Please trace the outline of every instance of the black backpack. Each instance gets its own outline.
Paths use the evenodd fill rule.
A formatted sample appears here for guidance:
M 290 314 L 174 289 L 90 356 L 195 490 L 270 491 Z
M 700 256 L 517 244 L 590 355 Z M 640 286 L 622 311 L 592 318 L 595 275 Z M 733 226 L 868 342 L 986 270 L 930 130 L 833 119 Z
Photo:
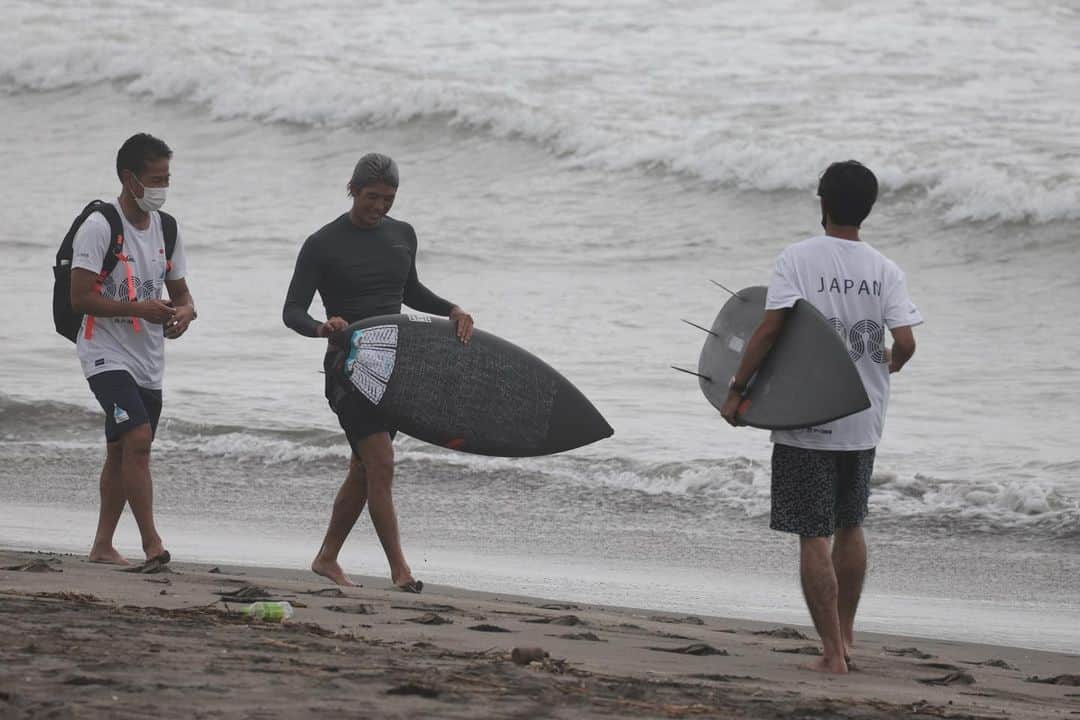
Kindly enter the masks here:
M 54 271 L 53 314 L 56 331 L 71 341 L 76 342 L 84 315 L 74 311 L 71 305 L 71 276 L 74 238 L 79 228 L 92 213 L 100 212 L 109 223 L 112 241 L 104 259 L 99 278 L 103 282 L 111 273 L 118 263 L 118 257 L 123 251 L 123 224 L 118 210 L 110 203 L 94 199 L 76 217 L 64 238 L 56 255 Z M 167 213 L 159 211 L 164 237 L 166 261 L 170 261 L 176 245 L 177 227 L 175 218 Z

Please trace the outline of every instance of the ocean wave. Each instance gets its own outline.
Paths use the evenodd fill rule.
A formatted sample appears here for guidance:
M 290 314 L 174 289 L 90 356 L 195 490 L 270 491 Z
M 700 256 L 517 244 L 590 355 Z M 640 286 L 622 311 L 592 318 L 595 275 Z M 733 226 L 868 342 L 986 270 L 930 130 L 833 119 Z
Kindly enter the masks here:
M 743 457 L 652 464 L 626 458 L 586 458 L 566 456 L 528 460 L 484 458 L 440 450 L 411 440 L 398 459 L 426 467 L 452 467 L 464 472 L 478 472 L 510 482 L 528 477 L 534 482 L 557 483 L 565 491 L 581 493 L 607 493 L 636 495 L 642 508 L 659 499 L 679 502 L 704 514 L 722 512 L 746 518 L 764 518 L 770 513 L 771 480 L 769 464 Z M 1008 469 L 995 467 L 995 479 L 946 478 L 888 468 L 880 464 L 873 477 L 870 504 L 873 521 L 975 533 L 992 532 L 1023 532 L 1044 537 L 1076 538 L 1080 527 L 1080 495 L 1071 480 L 1075 463 L 1054 464 L 1030 462 L 1009 477 Z
M 810 192 L 821 169 L 840 154 L 862 158 L 879 174 L 884 190 L 919 192 L 945 223 L 1046 223 L 1080 220 L 1080 174 L 1059 159 L 1068 136 L 1053 140 L 1058 123 L 1065 129 L 1068 106 L 1047 109 L 1040 141 L 1016 137 L 1033 135 L 1018 112 L 1015 127 L 986 123 L 986 102 L 964 88 L 911 85 L 901 76 L 907 45 L 883 49 L 883 76 L 867 80 L 891 87 L 891 92 L 854 99 L 845 133 L 827 132 L 805 118 L 808 87 L 822 78 L 793 79 L 801 74 L 778 57 L 763 55 L 747 71 L 714 75 L 709 69 L 710 45 L 683 48 L 690 56 L 656 54 L 658 46 L 629 36 L 620 43 L 593 43 L 595 28 L 551 25 L 520 48 L 505 40 L 498 13 L 470 18 L 433 2 L 416 9 L 427 20 L 383 61 L 357 64 L 329 6 L 302 11 L 304 30 L 326 36 L 322 48 L 300 47 L 276 31 L 274 17 L 294 17 L 288 2 L 266 11 L 270 16 L 253 18 L 242 9 L 178 9 L 176 21 L 191 32 L 174 33 L 168 49 L 153 45 L 154 32 L 145 33 L 108 12 L 56 17 L 28 2 L 14 8 L 26 31 L 6 38 L 15 51 L 0 59 L 0 81 L 10 92 L 77 91 L 109 82 L 133 98 L 180 103 L 203 109 L 214 119 L 288 124 L 311 128 L 390 127 L 430 121 L 468 133 L 539 144 L 568 165 L 610 171 L 658 172 L 752 192 Z M 635 66 L 643 53 L 652 60 L 657 82 L 644 83 L 624 69 Z M 444 51 L 447 26 L 462 34 L 463 45 L 450 56 Z M 688 29 L 673 21 L 652 31 L 672 41 Z M 986 63 L 1020 73 L 1020 67 L 1004 52 Z M 698 9 L 702 25 L 722 23 L 721 12 Z M 763 43 L 788 41 L 795 27 L 779 28 Z M 1032 99 L 993 96 L 1026 112 Z M 382 17 L 368 31 L 393 33 L 397 29 Z M 518 72 L 499 71 L 498 63 L 510 63 Z M 965 123 L 985 131 L 958 132 Z M 913 34 L 937 32 L 932 28 L 911 28 Z M 961 73 L 956 80 L 963 87 L 972 80 Z M 501 8 L 513 15 L 513 2 Z
M 1012 478 L 976 479 L 967 478 L 951 479 L 921 474 L 887 479 L 875 478 L 871 500 L 872 508 L 895 518 L 933 521 L 936 526 L 979 532 L 1021 531 L 1062 538 L 1076 537 L 1080 528 L 1080 498 L 1067 491 L 1065 485 L 1052 480 L 1054 468 L 1049 465 L 1042 468 L 1047 478 L 1024 477 L 1018 472 Z
M 585 501 L 598 495 L 616 500 L 620 507 L 645 509 L 658 502 L 679 506 L 684 513 L 762 519 L 770 510 L 770 472 L 767 462 L 741 457 L 654 463 L 623 457 L 568 455 L 524 459 L 482 457 L 441 449 L 404 436 L 396 444 L 400 472 L 417 477 L 439 477 L 439 484 L 479 477 L 494 483 L 525 483 Z M 950 478 L 879 465 L 872 479 L 871 514 L 873 521 L 969 533 L 1021 532 L 1032 536 L 1071 539 L 1080 535 L 1080 497 L 1074 480 L 1077 461 L 1052 463 L 1029 461 L 1015 468 L 987 467 L 986 478 Z M 156 448 L 164 456 L 180 457 L 196 476 L 200 461 L 216 468 L 221 460 L 228 460 L 242 474 L 260 477 L 259 467 L 314 466 L 341 469 L 349 453 L 339 434 L 316 430 L 288 431 L 201 424 L 172 420 Z M 100 414 L 61 403 L 28 403 L 0 395 L 0 457 L 32 457 L 46 452 L 81 452 L 100 448 Z

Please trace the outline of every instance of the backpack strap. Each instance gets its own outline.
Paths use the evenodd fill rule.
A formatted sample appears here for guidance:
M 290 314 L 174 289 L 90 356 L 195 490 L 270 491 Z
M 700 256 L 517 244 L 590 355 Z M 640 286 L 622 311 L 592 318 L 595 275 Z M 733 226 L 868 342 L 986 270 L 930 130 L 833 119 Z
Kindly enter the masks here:
M 166 259 L 166 273 L 172 271 L 172 263 L 171 259 L 175 250 L 177 238 L 177 222 L 173 216 L 163 211 L 159 211 L 164 238 Z
M 103 260 L 102 269 L 99 275 L 99 282 L 103 282 L 115 268 L 123 251 L 124 237 L 123 224 L 118 210 L 110 202 L 95 201 L 97 204 L 93 211 L 99 212 L 107 219 L 110 229 L 110 245 Z
M 100 212 L 108 222 L 110 230 L 110 244 L 103 259 L 102 268 L 98 275 L 96 288 L 99 292 L 105 281 L 115 268 L 119 261 L 123 259 L 128 268 L 129 286 L 131 282 L 131 270 L 124 254 L 124 237 L 123 224 L 118 210 L 111 203 L 98 200 L 87 206 L 87 216 L 93 212 Z M 87 340 L 92 337 L 96 318 L 88 314 L 85 324 L 84 336 Z M 137 318 L 135 327 L 138 332 Z

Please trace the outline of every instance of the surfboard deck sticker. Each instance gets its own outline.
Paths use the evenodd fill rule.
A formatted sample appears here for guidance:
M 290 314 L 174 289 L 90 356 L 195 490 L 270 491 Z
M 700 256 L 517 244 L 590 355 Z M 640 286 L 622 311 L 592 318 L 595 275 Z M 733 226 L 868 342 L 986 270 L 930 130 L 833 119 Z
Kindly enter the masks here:
M 749 426 L 766 429 L 797 429 L 819 425 L 868 409 L 871 404 L 859 375 L 843 341 L 828 320 L 809 302 L 799 300 L 788 314 L 779 337 L 751 382 L 739 413 L 740 421 Z M 710 403 L 719 410 L 726 399 L 729 380 L 736 372 L 749 339 L 763 318 L 767 287 L 753 286 L 744 289 L 726 302 L 716 317 L 699 357 L 698 373 L 712 380 L 699 379 L 701 390 Z
M 403 433 L 433 444 L 475 454 L 510 457 L 546 455 L 580 447 L 613 435 L 613 429 L 585 396 L 558 372 L 523 348 L 477 328 L 467 346 L 457 339 L 453 325 L 446 319 L 404 314 L 372 317 L 353 324 L 333 336 L 332 343 L 342 351 L 331 367 L 370 407 Z

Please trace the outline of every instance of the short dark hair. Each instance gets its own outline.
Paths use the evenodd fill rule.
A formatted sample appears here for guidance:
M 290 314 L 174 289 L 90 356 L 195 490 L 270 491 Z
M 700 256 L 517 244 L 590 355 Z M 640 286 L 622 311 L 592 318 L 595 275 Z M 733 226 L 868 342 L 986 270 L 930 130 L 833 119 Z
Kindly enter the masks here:
M 363 156 L 356 164 L 349 183 L 350 190 L 359 190 L 369 184 L 380 182 L 396 189 L 399 185 L 399 174 L 397 165 L 393 159 L 386 155 L 379 153 L 370 153 Z
M 868 216 L 876 200 L 878 191 L 878 182 L 873 173 L 859 162 L 851 160 L 831 164 L 820 177 L 817 195 L 822 198 L 825 212 L 834 225 L 859 227 L 864 219 Z
M 165 142 L 147 133 L 138 133 L 127 139 L 119 149 L 116 160 L 116 168 L 118 177 L 122 179 L 122 172 L 127 169 L 137 176 L 145 170 L 149 162 L 163 158 L 172 158 L 172 151 Z

